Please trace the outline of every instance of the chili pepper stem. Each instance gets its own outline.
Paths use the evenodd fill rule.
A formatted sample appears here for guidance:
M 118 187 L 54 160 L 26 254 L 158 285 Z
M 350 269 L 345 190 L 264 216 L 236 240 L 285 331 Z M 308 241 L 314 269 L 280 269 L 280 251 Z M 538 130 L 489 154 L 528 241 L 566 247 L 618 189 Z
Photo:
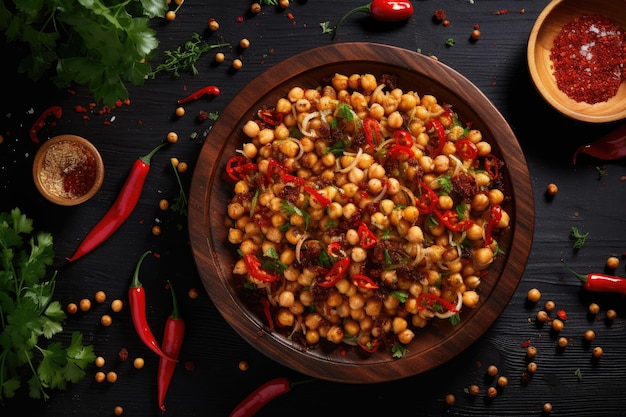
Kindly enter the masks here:
M 587 281 L 587 276 L 586 276 L 582 274 L 578 273 L 569 267 L 564 260 L 561 260 L 561 261 L 566 269 L 569 271 L 581 281 L 581 282 L 586 283 Z
M 141 161 L 147 165 L 150 165 L 151 161 L 151 158 L 162 148 L 169 144 L 169 142 L 163 142 L 157 146 L 147 154 L 139 158 Z
M 366 5 L 360 6 L 353 9 L 346 13 L 339 21 L 335 27 L 332 38 L 334 40 L 339 28 L 346 18 L 351 15 L 355 13 L 360 12 L 369 13 L 370 11 L 370 5 L 368 4 Z

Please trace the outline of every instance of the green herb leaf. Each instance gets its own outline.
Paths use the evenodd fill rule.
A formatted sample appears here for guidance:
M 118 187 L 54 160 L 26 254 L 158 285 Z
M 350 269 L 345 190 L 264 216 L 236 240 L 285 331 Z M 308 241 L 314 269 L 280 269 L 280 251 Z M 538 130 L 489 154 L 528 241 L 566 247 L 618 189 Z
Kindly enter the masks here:
M 406 354 L 407 350 L 404 346 L 398 343 L 395 343 L 391 350 L 392 352 L 392 357 L 397 359 L 401 358 Z
M 573 247 L 575 249 L 579 249 L 583 247 L 585 243 L 587 236 L 588 238 L 589 233 L 582 234 L 577 227 L 571 227 L 570 236 L 570 238 L 574 240 Z
M 333 29 L 329 21 L 319 23 L 322 30 L 322 34 L 328 33 L 332 33 L 333 31 Z

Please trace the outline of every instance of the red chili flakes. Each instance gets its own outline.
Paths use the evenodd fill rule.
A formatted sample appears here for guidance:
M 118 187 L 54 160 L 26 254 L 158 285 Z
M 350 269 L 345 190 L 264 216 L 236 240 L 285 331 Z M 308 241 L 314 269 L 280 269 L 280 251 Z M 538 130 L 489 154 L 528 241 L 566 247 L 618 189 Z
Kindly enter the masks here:
M 503 15 L 508 14 L 508 9 L 502 9 L 497 11 L 494 13 L 497 15 Z
M 190 371 L 194 371 L 195 369 L 195 363 L 191 361 L 187 361 L 186 363 L 185 361 L 185 370 Z
M 128 359 L 129 353 L 127 349 L 125 348 L 123 348 L 118 352 L 118 356 L 121 361 L 124 361 Z
M 288 13 L 287 15 L 288 19 L 293 20 L 295 19 L 293 14 L 292 13 Z
M 434 15 L 433 17 L 436 21 L 443 22 L 446 18 L 446 14 L 445 10 L 441 9 L 437 9 L 434 11 Z
M 243 16 L 239 16 L 236 18 L 236 22 L 240 23 L 244 21 L 244 17 Z
M 88 112 L 88 109 L 84 106 L 83 106 L 78 105 L 74 106 L 74 111 L 78 113 L 84 113 Z
M 566 311 L 563 309 L 559 309 L 557 312 L 557 314 L 558 318 L 564 321 L 568 319 Z
M 521 343 L 521 347 L 526 348 L 530 346 L 531 345 L 531 341 L 529 340 L 527 340 Z

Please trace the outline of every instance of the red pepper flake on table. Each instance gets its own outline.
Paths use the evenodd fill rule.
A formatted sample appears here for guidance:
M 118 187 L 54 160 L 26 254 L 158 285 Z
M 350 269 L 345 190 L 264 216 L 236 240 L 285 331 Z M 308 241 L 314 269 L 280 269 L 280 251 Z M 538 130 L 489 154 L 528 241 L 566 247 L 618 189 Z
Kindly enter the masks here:
M 585 15 L 576 18 L 565 25 L 557 34 L 550 52 L 555 77 L 558 88 L 572 99 L 578 102 L 593 104 L 607 101 L 615 95 L 621 84 L 626 78 L 626 35 L 623 29 L 610 19 L 597 15 Z

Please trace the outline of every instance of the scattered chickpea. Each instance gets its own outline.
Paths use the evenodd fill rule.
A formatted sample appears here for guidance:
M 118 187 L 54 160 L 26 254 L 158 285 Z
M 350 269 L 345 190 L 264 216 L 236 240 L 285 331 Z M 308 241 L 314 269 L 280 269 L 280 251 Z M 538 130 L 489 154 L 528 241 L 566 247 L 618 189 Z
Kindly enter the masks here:
M 208 22 L 209 29 L 212 31 L 216 31 L 218 30 L 220 26 L 216 19 L 211 18 Z
M 141 369 L 144 367 L 145 363 L 144 359 L 141 357 L 136 357 L 133 362 L 133 366 L 137 369 Z
M 545 413 L 551 413 L 553 408 L 552 407 L 551 403 L 544 403 L 543 408 L 542 406 L 542 411 Z
M 560 337 L 558 340 L 558 346 L 562 348 L 564 348 L 568 345 L 568 341 L 566 337 Z
M 615 257 L 616 256 L 612 256 L 607 258 L 606 263 L 607 268 L 612 269 L 617 269 L 619 266 L 620 262 L 619 258 Z
M 95 294 L 94 298 L 97 303 L 104 303 L 106 300 L 106 293 L 103 291 L 97 291 Z
M 586 341 L 590 341 L 594 339 L 595 339 L 595 333 L 593 330 L 589 329 L 584 332 L 584 338 Z
M 176 19 L 176 14 L 174 11 L 170 10 L 171 11 L 167 11 L 165 15 L 165 19 L 169 21 L 172 21 Z
M 124 411 L 122 406 L 116 406 L 114 409 L 114 413 L 116 416 L 120 416 L 122 415 Z
M 279 0 L 279 6 L 284 9 L 288 7 L 289 7 L 290 1 L 291 0 Z
M 474 40 L 478 40 L 480 38 L 481 34 L 480 30 L 476 29 L 474 29 L 471 33 L 471 39 Z
M 531 359 L 535 357 L 537 353 L 537 351 L 536 347 L 532 346 L 529 346 L 528 345 L 526 354 L 527 358 Z
M 95 359 L 94 363 L 96 367 L 101 368 L 105 365 L 105 361 L 104 357 L 100 356 L 99 356 Z
M 106 375 L 106 380 L 111 383 L 115 383 L 117 380 L 117 373 L 113 371 L 109 371 Z
M 554 319 L 552 322 L 552 328 L 553 330 L 558 332 L 564 329 L 564 323 L 562 320 L 558 319 Z
M 218 52 L 215 54 L 215 58 L 214 58 L 216 62 L 220 63 L 224 62 L 225 58 L 225 57 L 224 53 L 220 52 Z
M 106 314 L 101 316 L 100 322 L 103 326 L 107 327 L 111 326 L 112 322 L 112 318 L 110 315 Z
M 490 365 L 487 369 L 487 374 L 492 377 L 498 374 L 498 368 L 494 365 Z
M 542 310 L 538 311 L 536 316 L 537 320 L 538 321 L 542 323 L 548 321 L 549 317 L 546 311 Z
M 238 365 L 239 369 L 242 371 L 247 371 L 249 368 L 249 364 L 245 361 L 240 361 Z
M 170 162 L 172 166 L 177 167 L 179 163 L 179 162 L 178 158 L 172 157 L 171 159 L 170 157 Z
M 490 386 L 487 390 L 487 394 L 489 398 L 494 398 L 497 396 L 498 392 L 496 387 L 492 386 Z
M 598 313 L 600 309 L 599 305 L 595 303 L 591 303 L 588 308 L 589 313 L 594 314 L 594 315 Z
M 445 401 L 447 405 L 454 405 L 455 401 L 456 400 L 454 395 L 452 394 L 447 394 L 445 397 Z
M 480 389 L 478 385 L 474 384 L 471 384 L 468 390 L 469 394 L 474 395 L 476 395 L 475 396 L 480 394 Z
M 181 161 L 176 167 L 179 173 L 183 173 L 187 171 L 188 169 L 188 165 L 186 162 L 182 161 Z
M 261 9 L 261 7 L 260 3 L 256 2 L 254 4 L 253 2 L 250 8 L 251 13 L 256 14 L 260 13 Z
M 546 301 L 544 307 L 545 311 L 550 312 L 554 310 L 555 306 L 555 302 L 551 300 L 547 300 L 549 301 Z
M 537 302 L 540 300 L 541 296 L 541 294 L 539 290 L 535 288 L 533 288 L 528 291 L 527 296 L 528 300 L 532 302 Z
M 161 199 L 159 202 L 159 208 L 164 211 L 168 209 L 169 207 L 169 201 L 166 199 Z
M 151 230 L 152 234 L 156 236 L 162 235 L 161 234 L 162 231 L 160 226 L 158 225 L 154 225 Z
M 121 311 L 123 307 L 123 301 L 118 299 L 112 301 L 111 306 L 112 311 L 117 313 Z
M 614 320 L 616 317 L 617 319 L 617 314 L 615 310 L 614 309 L 610 309 L 606 311 L 606 318 L 609 320 Z
M 247 49 L 250 45 L 250 41 L 246 38 L 244 38 L 240 40 L 239 45 L 242 49 Z
M 603 349 L 600 347 L 595 347 L 592 353 L 594 358 L 600 358 L 603 354 Z
M 504 376 L 500 376 L 497 380 L 497 385 L 502 388 L 506 387 L 508 384 L 508 378 Z
M 549 183 L 546 189 L 547 194 L 552 196 L 557 194 L 558 190 L 558 186 L 555 184 L 553 183 Z
M 527 366 L 527 371 L 530 373 L 535 373 L 537 370 L 537 364 L 534 362 L 529 362 Z
M 172 131 L 167 134 L 167 141 L 170 143 L 176 143 L 178 140 L 178 134 L 175 132 Z
M 177 107 L 175 111 L 175 115 L 178 117 L 180 117 L 184 116 L 185 112 L 185 111 L 184 107 L 180 106 L 178 107 Z
M 106 379 L 106 375 L 104 372 L 100 371 L 97 371 L 95 375 L 95 381 L 99 383 L 104 382 Z
M 83 311 L 89 311 L 91 307 L 91 301 L 88 299 L 81 299 L 79 303 L 80 309 Z
M 69 314 L 73 314 L 77 313 L 78 309 L 78 306 L 74 303 L 69 303 L 66 308 L 66 310 Z
M 188 292 L 188 297 L 191 299 L 195 299 L 198 297 L 199 293 L 197 289 L 195 288 L 190 288 Z
M 232 67 L 237 70 L 241 69 L 243 65 L 243 63 L 241 59 L 237 58 L 238 59 L 234 59 L 232 63 Z

